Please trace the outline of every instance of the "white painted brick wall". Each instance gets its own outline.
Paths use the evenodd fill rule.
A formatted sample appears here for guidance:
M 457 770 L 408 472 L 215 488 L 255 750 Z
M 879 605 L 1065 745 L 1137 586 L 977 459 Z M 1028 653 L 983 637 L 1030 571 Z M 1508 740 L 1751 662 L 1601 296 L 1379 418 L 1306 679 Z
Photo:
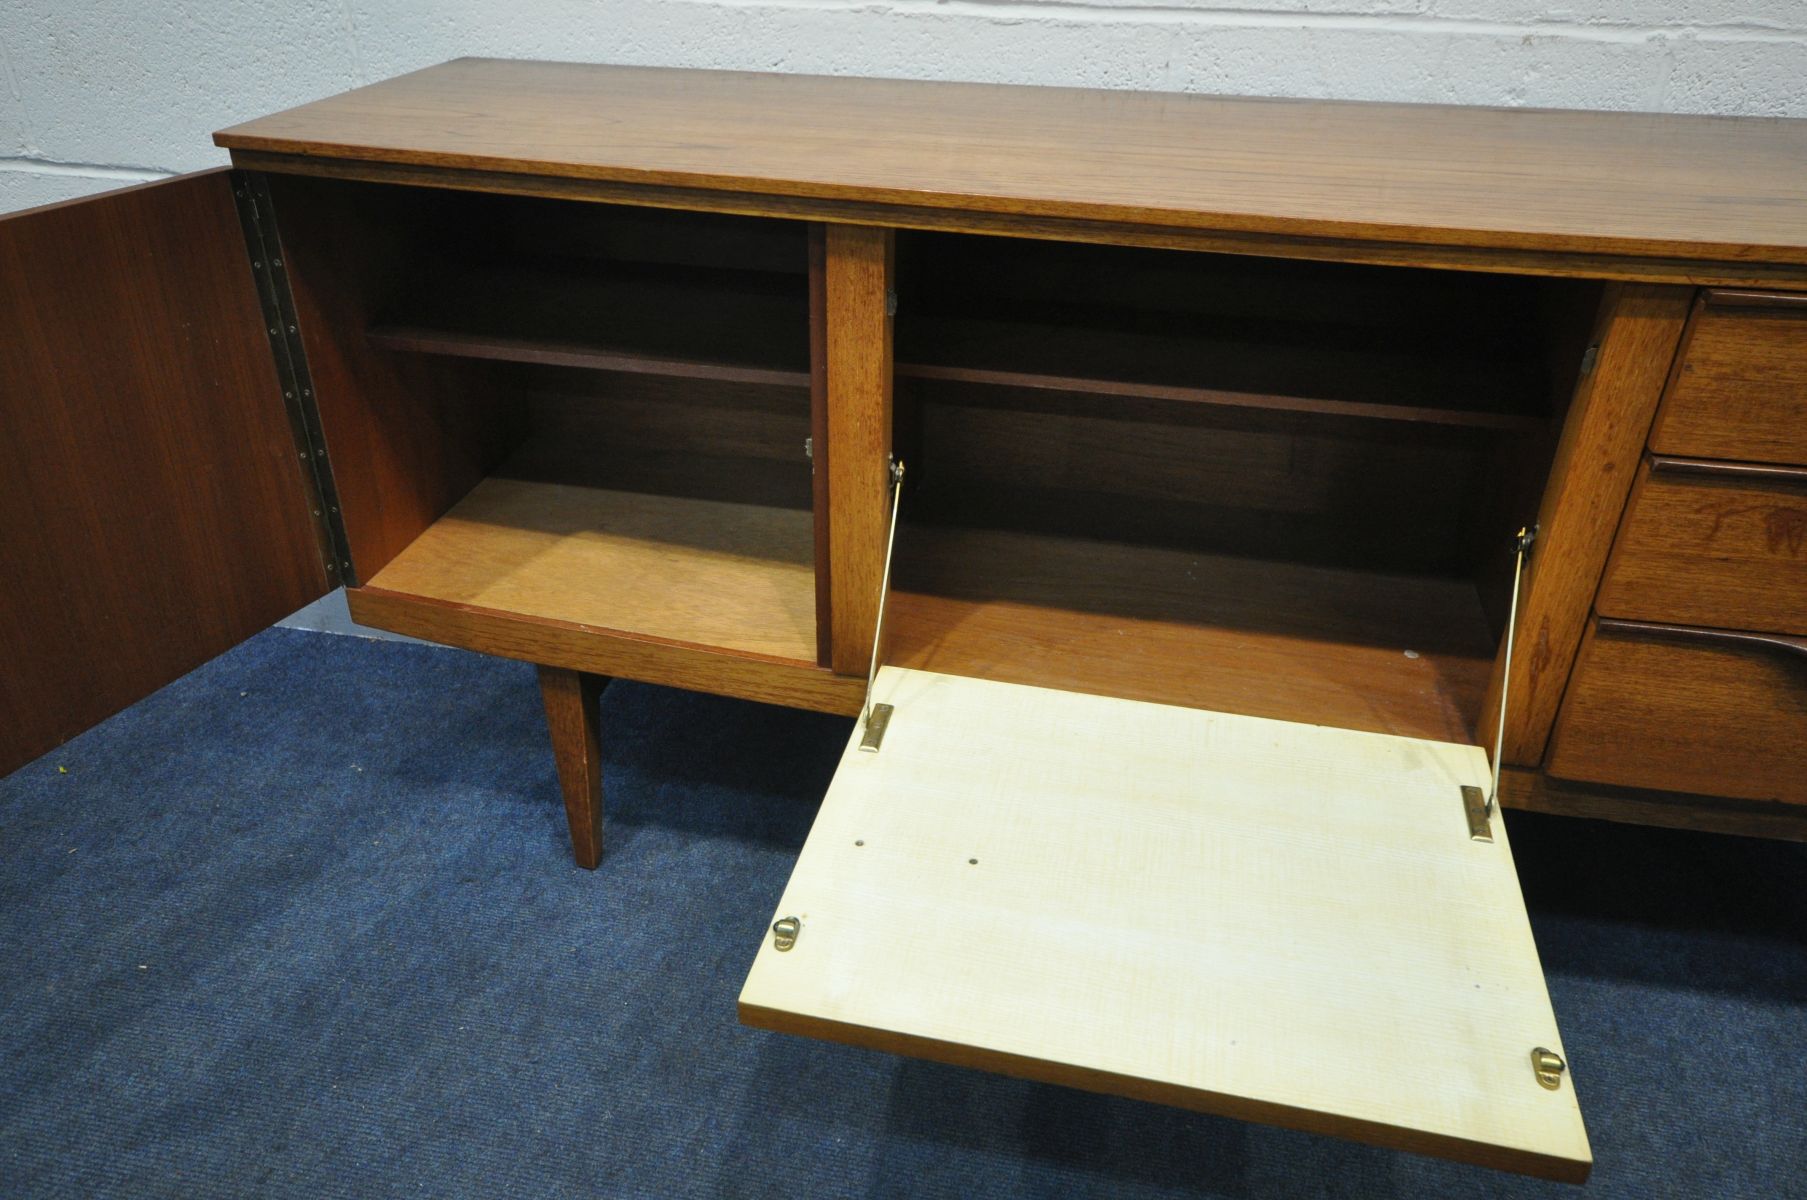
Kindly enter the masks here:
M 5 0 L 0 5 L 0 212 L 222 162 L 207 140 L 215 128 L 448 58 L 473 54 L 577 60 L 1193 91 L 1640 110 L 1807 116 L 1807 0 L 1088 0 L 517 0 L 501 5 L 472 0 L 296 0 L 256 3 L 228 0 Z

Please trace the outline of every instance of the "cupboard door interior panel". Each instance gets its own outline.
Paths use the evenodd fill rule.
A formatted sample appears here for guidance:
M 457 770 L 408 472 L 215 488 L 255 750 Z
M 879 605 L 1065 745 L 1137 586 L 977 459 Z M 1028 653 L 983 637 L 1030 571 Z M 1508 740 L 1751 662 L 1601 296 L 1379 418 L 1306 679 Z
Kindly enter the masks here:
M 0 574 L 6 581 L 0 632 L 0 773 L 25 763 L 323 594 L 329 586 L 307 478 L 282 396 L 227 173 L 214 171 L 0 218 Z
M 1502 820 L 1494 814 L 1488 842 L 1472 838 L 1461 789 L 1489 782 L 1481 749 L 886 667 L 874 698 L 893 707 L 878 751 L 864 753 L 856 728 L 739 997 L 742 1021 L 758 1026 L 1571 1180 L 1584 1179 L 1592 1161 L 1571 1078 L 1539 1082 L 1534 1054 L 1563 1055 Z

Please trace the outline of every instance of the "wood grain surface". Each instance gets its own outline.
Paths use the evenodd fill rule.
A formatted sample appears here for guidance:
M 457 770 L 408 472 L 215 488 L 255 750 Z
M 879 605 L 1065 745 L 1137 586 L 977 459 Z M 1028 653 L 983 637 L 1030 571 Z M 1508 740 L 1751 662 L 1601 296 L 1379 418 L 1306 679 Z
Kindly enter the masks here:
M 1453 742 L 1471 742 L 1494 646 L 1473 587 L 1463 581 L 1392 575 L 998 531 L 910 528 L 901 531 L 883 662 L 901 666 L 1097 694 Z
M 773 917 L 797 916 L 802 929 L 788 952 L 764 936 L 740 997 L 741 1020 L 751 1024 L 1579 1182 L 1592 1163 L 1571 1074 L 1552 1092 L 1534 1079 L 1532 1048 L 1562 1049 L 1501 819 L 1490 843 L 1469 839 L 1460 786 L 1486 784 L 1488 764 L 1478 749 L 886 668 L 875 695 L 896 707 L 880 751 L 861 753 L 856 730 Z
M 1539 376 L 1535 315 L 1544 296 L 1564 289 L 1547 281 L 1356 267 L 992 238 L 904 235 L 899 242 L 898 374 L 904 376 L 1068 392 L 1502 429 L 1538 426 L 1549 411 L 1548 387 Z
M 869 227 L 831 226 L 826 233 L 825 256 L 827 444 L 832 448 L 826 465 L 829 520 L 832 631 L 829 657 L 835 672 L 865 676 L 870 662 L 883 572 L 891 486 L 888 468 L 892 440 L 893 328 L 888 306 L 894 260 L 893 232 Z
M 1608 289 L 1592 343 L 1598 347 L 1594 368 L 1579 381 L 1565 420 L 1536 519 L 1539 532 L 1526 569 L 1509 693 L 1509 712 L 1503 756 L 1506 763 L 1535 766 L 1541 762 L 1660 397 L 1685 326 L 1691 294 L 1687 289 L 1633 284 Z M 1481 727 L 1495 729 L 1502 672 L 1496 667 L 1482 711 Z
M 573 622 L 365 586 L 346 590 L 351 615 L 358 623 L 470 650 L 539 664 L 824 712 L 852 715 L 860 710 L 865 680 L 836 674 L 814 664 L 661 640 L 629 632 L 605 630 Z
M 316 598 L 329 586 L 297 443 L 290 428 L 226 173 L 215 171 L 0 218 L 0 579 L 0 775 L 41 754 Z
M 1641 824 L 1699 832 L 1807 842 L 1807 806 L 1773 801 L 1740 801 L 1695 793 L 1632 788 L 1551 778 L 1541 770 L 1507 767 L 1501 776 L 1501 799 L 1509 807 L 1558 815 Z
M 827 230 L 821 223 L 811 223 L 807 237 L 807 275 L 809 374 L 809 449 L 816 587 L 817 662 L 824 667 L 832 665 L 833 587 L 831 535 L 832 520 L 828 465 L 832 454 L 828 428 L 827 267 Z
M 1807 465 L 1807 294 L 1708 292 L 1697 303 L 1681 359 L 1652 432 L 1651 448 L 1662 454 Z
M 380 589 L 684 644 L 815 663 L 813 555 L 809 512 L 492 477 L 487 479 L 368 582 Z
M 462 59 L 222 130 L 215 144 L 245 151 L 630 183 L 1261 233 L 1467 246 L 1807 264 L 1807 121 L 1264 99 Z
M 537 672 L 560 786 L 566 808 L 574 859 L 581 868 L 594 869 L 599 865 L 602 851 L 603 815 L 603 789 L 599 702 L 606 679 L 597 675 L 541 665 Z
M 1601 618 L 1584 645 L 1551 747 L 1549 772 L 1554 777 L 1755 800 L 1807 803 L 1807 638 L 1618 621 Z
M 1595 604 L 1603 616 L 1662 623 L 1807 634 L 1807 469 L 1660 457 L 1647 460 L 1635 487 Z
M 522 415 L 514 406 L 493 404 L 489 380 L 469 363 L 427 355 L 388 353 L 372 345 L 364 333 L 392 297 L 409 289 L 412 278 L 461 214 L 445 196 L 418 190 L 346 187 L 308 179 L 275 176 L 269 180 L 300 329 L 352 556 L 347 578 L 366 582 L 503 459 L 522 432 Z
M 913 380 L 898 407 L 900 428 L 913 428 L 914 485 L 906 491 L 906 519 L 928 523 L 1005 529 L 1332 565 L 1460 575 L 1471 558 L 1465 524 L 1477 495 L 1475 480 L 1490 463 L 1481 434 L 1416 424 L 1388 427 L 1283 414 L 983 388 L 980 395 L 949 396 L 950 385 Z
M 1623 253 L 1487 247 L 1233 231 L 868 202 L 617 182 L 552 175 L 341 159 L 233 149 L 231 159 L 240 169 L 498 196 L 566 199 L 655 210 L 880 226 L 901 230 L 991 234 L 1039 240 L 1257 256 L 1308 261 L 1611 281 L 1745 288 L 1807 288 L 1807 264 L 1725 259 L 1655 257 Z
M 425 285 L 371 332 L 371 341 L 387 348 L 439 354 L 749 383 L 805 386 L 808 382 L 804 281 L 790 273 L 663 264 L 556 262 L 474 266 L 462 271 L 419 265 Z

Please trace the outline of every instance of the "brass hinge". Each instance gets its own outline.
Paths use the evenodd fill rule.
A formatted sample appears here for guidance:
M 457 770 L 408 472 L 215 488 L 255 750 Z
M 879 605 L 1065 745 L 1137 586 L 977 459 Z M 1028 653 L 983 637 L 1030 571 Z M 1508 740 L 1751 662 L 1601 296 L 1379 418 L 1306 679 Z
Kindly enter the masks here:
M 774 950 L 781 952 L 786 952 L 793 948 L 800 932 L 800 920 L 794 916 L 786 916 L 774 922 L 772 929 Z
M 1545 1047 L 1536 1047 L 1531 1052 L 1531 1060 L 1537 1081 L 1545 1090 L 1559 1090 L 1562 1076 L 1566 1069 L 1566 1063 L 1559 1055 Z

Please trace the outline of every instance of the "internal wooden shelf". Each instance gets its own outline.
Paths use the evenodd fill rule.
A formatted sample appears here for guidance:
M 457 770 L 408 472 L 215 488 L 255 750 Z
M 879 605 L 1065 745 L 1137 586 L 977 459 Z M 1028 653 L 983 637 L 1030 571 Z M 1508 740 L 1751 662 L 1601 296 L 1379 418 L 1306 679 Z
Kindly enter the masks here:
M 436 281 L 367 331 L 370 342 L 385 349 L 458 357 L 770 385 L 808 387 L 807 294 L 802 276 L 755 270 L 608 263 L 582 270 L 550 264 L 497 267 L 459 273 Z
M 1197 328 L 1182 328 L 1170 314 L 1099 313 L 1096 323 L 1082 323 L 1058 306 L 1031 319 L 999 320 L 981 316 L 924 314 L 899 327 L 898 377 L 974 385 L 1505 431 L 1536 430 L 1547 418 L 1526 406 L 1541 406 L 1540 384 L 1525 363 L 1442 356 L 1419 345 L 1387 346 L 1385 331 L 1258 322 L 1187 319 Z M 962 393 L 971 402 L 985 402 L 982 389 Z
M 885 663 L 917 669 L 1434 740 L 1472 743 L 1495 647 L 1474 586 L 1462 581 L 1202 555 L 1166 549 L 986 530 L 910 527 L 899 532 L 894 588 L 887 614 Z
M 816 654 L 813 516 L 806 510 L 628 492 L 490 476 L 369 580 L 367 587 L 442 604 L 469 606 L 528 619 L 580 625 L 585 631 L 790 661 L 813 668 Z

